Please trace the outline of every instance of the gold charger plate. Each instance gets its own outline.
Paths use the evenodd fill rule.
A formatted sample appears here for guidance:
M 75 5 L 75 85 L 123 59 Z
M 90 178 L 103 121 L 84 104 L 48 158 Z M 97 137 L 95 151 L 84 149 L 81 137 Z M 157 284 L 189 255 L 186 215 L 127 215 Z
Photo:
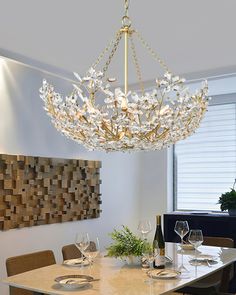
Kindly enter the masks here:
M 85 275 L 66 275 L 64 276 L 60 276 L 56 278 L 55 277 L 55 281 L 63 287 L 67 289 L 71 289 L 71 290 L 85 287 L 89 285 L 89 283 L 93 281 L 93 277 Z
M 149 276 L 155 279 L 173 279 L 178 277 L 181 273 L 178 271 L 171 269 L 165 269 L 159 270 L 153 269 L 148 271 L 148 276 Z

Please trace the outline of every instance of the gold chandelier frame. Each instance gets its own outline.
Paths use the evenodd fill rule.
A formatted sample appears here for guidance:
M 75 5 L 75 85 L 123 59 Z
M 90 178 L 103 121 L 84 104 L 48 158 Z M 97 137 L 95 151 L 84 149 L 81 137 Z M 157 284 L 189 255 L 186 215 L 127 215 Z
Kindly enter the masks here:
M 115 37 L 101 53 L 88 71 L 85 77 L 81 78 L 77 73 L 73 73 L 77 79 L 77 83 L 72 84 L 74 88 L 71 94 L 64 99 L 60 94 L 54 91 L 54 87 L 44 80 L 40 95 L 45 104 L 45 109 L 51 118 L 55 127 L 66 136 L 91 150 L 114 151 L 157 150 L 169 146 L 177 141 L 185 138 L 195 132 L 204 116 L 208 103 L 208 89 L 206 81 L 201 89 L 192 94 L 184 84 L 185 79 L 173 75 L 166 64 L 144 39 L 140 33 L 132 27 L 128 12 L 129 8 L 129 1 L 125 0 L 125 12 L 122 18 L 122 27 L 116 32 Z M 156 84 L 151 92 L 145 92 L 144 85 L 133 36 L 135 36 L 161 66 L 165 72 L 164 77 L 156 79 Z M 124 90 L 111 88 L 110 83 L 116 82 L 116 78 L 106 77 L 111 62 L 123 37 L 124 37 Z M 140 92 L 130 92 L 128 81 L 129 50 L 130 48 L 140 87 Z M 101 71 L 95 70 L 101 62 L 106 54 L 108 57 Z M 105 95 L 104 103 L 99 106 L 97 98 L 98 93 Z

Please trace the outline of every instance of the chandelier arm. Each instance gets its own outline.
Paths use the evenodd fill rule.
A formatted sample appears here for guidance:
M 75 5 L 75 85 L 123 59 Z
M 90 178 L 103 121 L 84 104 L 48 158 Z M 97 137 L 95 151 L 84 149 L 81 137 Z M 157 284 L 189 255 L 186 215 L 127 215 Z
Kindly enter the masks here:
M 133 62 L 135 66 L 137 77 L 139 81 L 140 89 L 143 95 L 144 95 L 144 86 L 142 78 L 141 68 L 139 63 L 138 60 L 136 52 L 136 50 L 134 42 L 132 35 L 131 35 L 130 39 L 131 43 L 130 42 L 132 52 L 132 56 Z
M 117 50 L 119 44 L 122 37 L 122 32 L 118 31 L 117 34 L 116 39 L 114 43 L 109 56 L 108 55 L 108 59 L 105 64 L 102 70 L 103 74 L 104 74 L 104 76 L 107 71 L 111 62 L 112 58 L 113 58 L 115 53 Z
M 171 72 L 169 68 L 166 64 L 160 57 L 158 53 L 156 53 L 144 39 L 140 33 L 136 30 L 135 32 L 137 36 L 144 48 L 148 49 L 147 50 L 154 59 L 155 60 L 158 62 L 165 71 L 171 73 Z
M 101 61 L 104 57 L 106 53 L 110 50 L 112 46 L 114 46 L 115 41 L 116 43 L 118 33 L 120 32 L 118 31 L 117 30 L 115 37 L 116 35 L 116 37 L 112 39 L 106 47 L 105 47 L 96 60 L 92 65 L 91 67 L 95 69 L 97 66 Z
M 129 28 L 127 27 L 126 26 L 127 30 L 126 28 L 124 32 L 125 36 L 125 40 L 124 57 L 124 89 L 125 87 L 124 92 L 126 96 L 128 92 L 128 47 L 129 39 L 128 41 L 129 35 Z

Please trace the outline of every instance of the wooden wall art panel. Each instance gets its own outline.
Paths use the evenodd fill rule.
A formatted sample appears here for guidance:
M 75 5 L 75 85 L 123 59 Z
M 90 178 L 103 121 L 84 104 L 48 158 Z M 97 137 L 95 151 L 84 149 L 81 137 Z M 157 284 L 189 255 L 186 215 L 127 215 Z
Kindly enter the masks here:
M 8 155 L 0 154 L 0 230 L 5 230 L 24 227 L 31 226 L 80 220 L 99 217 L 101 212 L 100 207 L 101 202 L 100 185 L 100 175 L 101 161 L 95 161 L 64 159 L 24 156 Z

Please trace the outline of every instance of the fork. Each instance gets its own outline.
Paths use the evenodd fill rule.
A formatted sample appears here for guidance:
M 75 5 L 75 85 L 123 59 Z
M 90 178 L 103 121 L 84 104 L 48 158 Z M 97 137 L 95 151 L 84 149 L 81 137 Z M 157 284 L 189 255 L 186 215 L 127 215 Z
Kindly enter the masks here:
M 207 258 L 206 261 L 208 267 L 212 267 L 212 266 Z

